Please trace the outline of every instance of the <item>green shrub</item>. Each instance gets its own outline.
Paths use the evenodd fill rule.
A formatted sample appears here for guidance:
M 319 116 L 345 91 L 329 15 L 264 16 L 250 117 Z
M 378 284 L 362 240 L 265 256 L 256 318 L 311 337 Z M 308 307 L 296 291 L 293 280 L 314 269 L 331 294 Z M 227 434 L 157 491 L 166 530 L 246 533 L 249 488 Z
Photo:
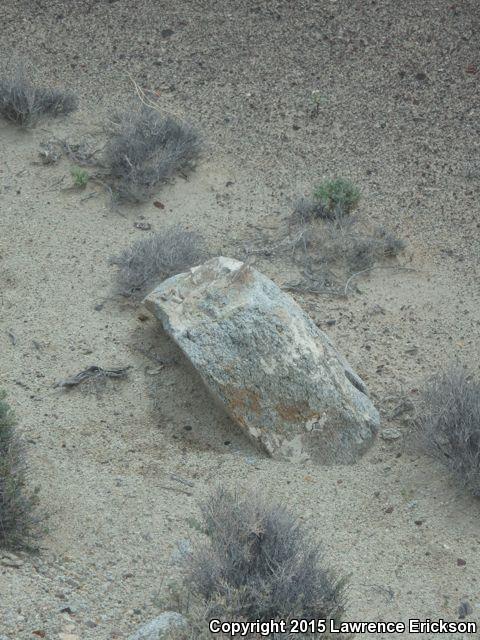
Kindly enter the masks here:
M 80 167 L 75 167 L 71 169 L 71 174 L 74 182 L 74 186 L 78 188 L 84 188 L 87 184 L 90 176 L 88 172 Z
M 360 190 L 351 182 L 341 178 L 326 181 L 317 186 L 313 194 L 314 200 L 321 204 L 330 217 L 339 216 L 348 214 L 356 208 L 360 199 Z
M 31 548 L 31 544 L 38 532 L 39 519 L 35 512 L 38 500 L 37 491 L 29 492 L 26 481 L 26 468 L 23 453 L 23 448 L 15 430 L 16 423 L 14 413 L 5 399 L 6 395 L 4 391 L 0 390 L 0 547 L 12 550 L 24 548 Z

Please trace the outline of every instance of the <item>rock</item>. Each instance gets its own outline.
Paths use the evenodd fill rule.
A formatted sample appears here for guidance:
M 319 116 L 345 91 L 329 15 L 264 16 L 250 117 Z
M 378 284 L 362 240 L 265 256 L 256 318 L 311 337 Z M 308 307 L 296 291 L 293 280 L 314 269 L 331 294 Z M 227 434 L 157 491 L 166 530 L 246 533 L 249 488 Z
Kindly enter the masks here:
M 176 612 L 167 611 L 163 613 L 158 617 L 140 628 L 131 636 L 129 640 L 161 640 L 166 639 L 169 633 L 175 628 L 187 627 L 188 623 L 185 617 Z
M 364 384 L 334 347 L 327 335 L 320 330 L 293 299 L 270 280 L 251 266 L 229 258 L 217 257 L 187 272 L 172 277 L 162 283 L 146 297 L 144 304 L 161 322 L 165 330 L 181 348 L 200 375 L 211 392 L 238 425 L 271 456 L 295 461 L 352 462 L 370 446 L 379 426 L 379 415 L 369 398 Z
M 4 552 L 0 559 L 0 564 L 6 567 L 19 568 L 24 565 L 24 561 L 13 553 Z
M 383 440 L 388 441 L 393 441 L 397 440 L 402 437 L 402 432 L 398 429 L 391 427 L 393 428 L 387 428 L 382 431 L 381 436 Z
M 189 540 L 185 539 L 177 540 L 175 551 L 171 554 L 171 562 L 175 564 L 180 564 L 191 552 L 191 544 Z
M 460 602 L 460 604 L 458 608 L 458 615 L 459 619 L 463 619 L 469 615 L 473 613 L 473 609 L 469 602 L 466 600 Z

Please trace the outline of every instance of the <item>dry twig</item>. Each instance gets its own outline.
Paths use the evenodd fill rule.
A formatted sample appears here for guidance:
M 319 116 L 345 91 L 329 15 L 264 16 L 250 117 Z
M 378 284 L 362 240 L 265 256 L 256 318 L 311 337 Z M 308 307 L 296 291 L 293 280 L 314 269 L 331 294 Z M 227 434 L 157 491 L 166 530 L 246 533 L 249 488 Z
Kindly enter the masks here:
M 131 366 L 123 367 L 125 368 L 104 369 L 96 365 L 93 365 L 75 375 L 60 381 L 55 384 L 55 388 L 71 388 L 89 380 L 96 380 L 108 378 L 120 379 L 124 379 L 127 377 L 127 373 Z

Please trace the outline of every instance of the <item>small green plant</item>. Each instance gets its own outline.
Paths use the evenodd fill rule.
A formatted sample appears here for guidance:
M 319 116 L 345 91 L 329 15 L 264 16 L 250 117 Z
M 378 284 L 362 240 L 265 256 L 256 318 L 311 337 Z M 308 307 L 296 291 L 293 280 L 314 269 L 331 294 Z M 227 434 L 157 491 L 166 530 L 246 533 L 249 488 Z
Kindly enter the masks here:
M 78 188 L 84 188 L 87 184 L 90 177 L 88 172 L 80 167 L 75 167 L 71 170 L 71 174 L 74 182 L 74 186 Z
M 321 204 L 330 217 L 340 216 L 348 214 L 356 208 L 360 199 L 360 192 L 359 188 L 349 181 L 341 178 L 329 180 L 322 183 L 314 189 L 313 197 L 317 202 Z
M 5 399 L 6 395 L 4 391 L 0 389 L 0 547 L 13 550 L 25 548 L 31 548 L 31 544 L 38 531 L 39 520 L 34 511 L 38 501 L 37 491 L 29 492 L 26 480 L 26 470 L 21 443 L 15 431 L 16 420 L 13 411 Z

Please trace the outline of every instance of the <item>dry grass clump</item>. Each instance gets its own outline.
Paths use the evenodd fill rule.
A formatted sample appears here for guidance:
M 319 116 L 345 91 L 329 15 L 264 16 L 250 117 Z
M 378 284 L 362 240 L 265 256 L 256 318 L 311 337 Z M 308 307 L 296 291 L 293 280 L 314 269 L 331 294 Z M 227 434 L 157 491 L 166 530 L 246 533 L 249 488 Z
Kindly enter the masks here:
M 296 218 L 296 222 L 303 224 L 308 223 L 314 219 L 320 218 L 324 219 L 328 217 L 328 213 L 323 205 L 319 202 L 311 198 L 303 196 L 297 200 L 294 206 L 293 217 Z
M 312 229 L 310 238 L 316 253 L 316 259 L 332 264 L 340 262 L 344 263 L 347 274 L 370 268 L 383 258 L 389 256 L 395 256 L 405 247 L 405 243 L 380 226 L 370 229 L 363 224 L 361 218 L 352 216 L 348 218 L 336 218 L 323 224 L 321 228 L 316 231 Z
M 219 488 L 201 507 L 203 526 L 208 540 L 199 544 L 185 556 L 185 585 L 195 599 L 204 605 L 206 619 L 217 618 L 224 620 L 288 620 L 296 618 L 340 620 L 344 610 L 345 596 L 345 580 L 339 579 L 331 569 L 326 567 L 321 550 L 294 516 L 281 506 L 271 504 L 257 497 L 242 498 L 238 494 Z
M 177 171 L 190 169 L 202 149 L 198 133 L 189 125 L 181 122 L 170 116 L 163 116 L 155 108 L 142 103 L 121 114 L 116 114 L 111 124 L 110 138 L 105 148 L 104 157 L 104 164 L 110 180 L 113 193 L 118 200 L 141 202 L 148 198 L 157 186 L 165 182 Z
M 110 262 L 118 267 L 116 278 L 116 290 L 118 294 L 137 300 L 142 299 L 151 288 L 168 277 L 184 271 L 203 262 L 206 256 L 203 238 L 195 232 L 183 230 L 177 227 L 173 227 L 164 231 L 153 234 L 135 243 L 126 249 L 119 255 L 111 258 Z
M 285 234 L 274 242 L 269 238 L 256 239 L 245 252 L 269 257 L 279 257 L 293 264 L 299 272 L 297 279 L 284 283 L 283 288 L 297 291 L 344 296 L 353 289 L 352 280 L 360 274 L 381 266 L 400 267 L 394 264 L 384 266 L 383 262 L 400 254 L 406 246 L 405 242 L 383 227 L 371 225 L 359 212 L 352 213 L 359 203 L 360 190 L 345 179 L 324 182 L 314 191 L 313 197 L 303 197 L 296 202 Z
M 359 215 L 342 215 L 331 217 L 313 217 L 299 221 L 297 209 L 289 239 L 283 242 L 284 247 L 290 247 L 295 262 L 301 270 L 302 280 L 291 284 L 291 288 L 321 293 L 330 293 L 336 295 L 344 295 L 346 283 L 352 274 L 370 270 L 384 260 L 398 255 L 405 247 L 404 241 L 382 227 L 371 227 L 365 223 Z
M 25 64 L 18 64 L 15 68 L 0 79 L 0 114 L 8 120 L 24 127 L 30 127 L 37 123 L 39 119 L 46 116 L 55 117 L 68 114 L 77 109 L 77 100 L 75 96 L 62 90 L 48 87 L 37 87 L 31 82 Z
M 476 497 L 480 496 L 480 383 L 470 378 L 463 369 L 457 367 L 438 374 L 430 380 L 424 391 L 417 423 L 421 444 L 426 452 L 438 459 L 452 471 L 468 488 Z
M 35 510 L 38 501 L 36 492 L 29 492 L 26 481 L 26 467 L 21 443 L 15 431 L 15 417 L 13 411 L 5 401 L 6 393 L 0 389 L 0 547 L 11 550 L 15 550 L 30 547 L 39 531 L 39 520 Z

